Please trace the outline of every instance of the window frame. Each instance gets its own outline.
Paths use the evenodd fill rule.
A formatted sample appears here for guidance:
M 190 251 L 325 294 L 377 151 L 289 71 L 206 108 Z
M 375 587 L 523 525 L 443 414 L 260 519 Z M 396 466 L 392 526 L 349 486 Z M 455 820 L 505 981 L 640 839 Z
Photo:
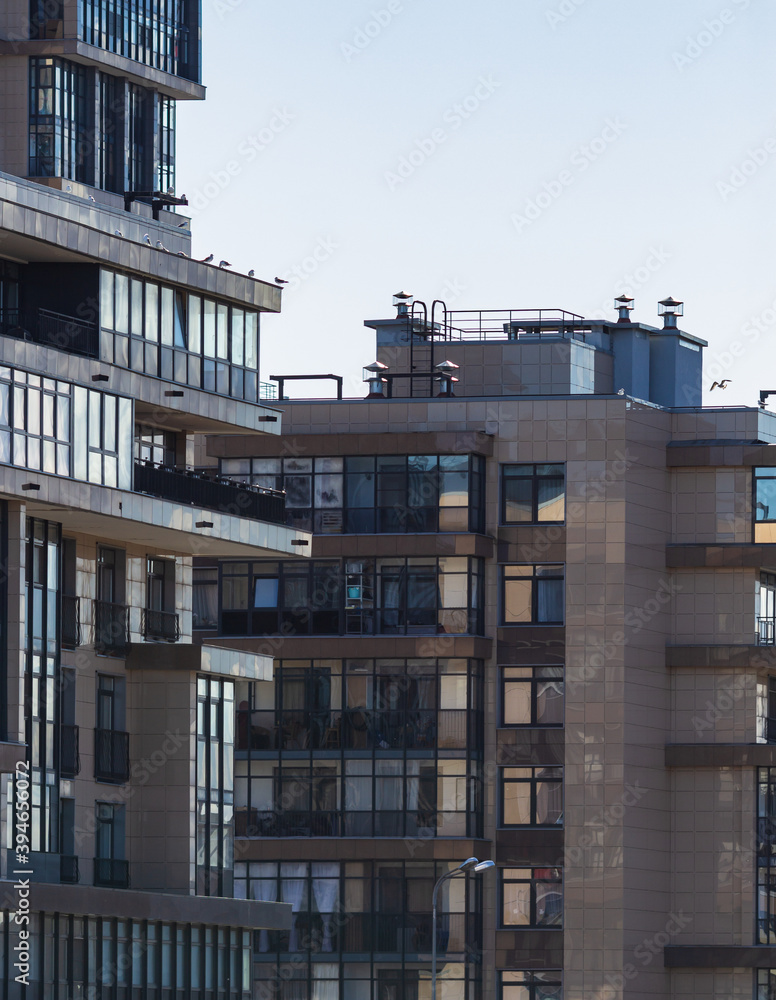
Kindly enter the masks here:
M 505 527 L 564 525 L 566 521 L 566 463 L 502 463 L 499 467 L 499 525 Z M 529 480 L 531 484 L 531 516 L 529 520 L 508 520 L 507 514 L 506 482 L 514 480 Z M 543 481 L 559 478 L 563 479 L 563 517 L 559 519 L 545 519 L 540 517 L 539 488 Z M 562 473 L 540 473 L 536 470 L 550 467 L 562 467 Z M 532 468 L 532 473 L 523 475 L 509 474 L 508 469 L 525 469 Z
M 498 994 L 499 1000 L 510 1000 L 511 991 L 509 987 L 521 987 L 528 994 L 528 1000 L 544 1000 L 549 995 L 543 987 L 557 987 L 553 1000 L 563 1000 L 563 977 L 562 970 L 498 970 Z M 504 980 L 506 976 L 515 977 L 511 983 Z
M 561 665 L 502 665 L 499 669 L 499 728 L 525 728 L 564 729 L 564 722 L 543 722 L 538 720 L 539 689 L 542 684 L 558 683 L 562 686 L 560 696 L 563 701 L 563 715 L 565 721 L 565 667 Z M 526 722 L 508 722 L 506 716 L 507 703 L 506 688 L 507 683 L 524 684 L 530 687 L 529 699 L 530 703 L 530 720 Z M 547 675 L 543 676 L 540 671 L 561 670 L 560 676 Z M 508 671 L 532 671 L 522 676 L 508 676 Z
M 522 929 L 555 929 L 559 930 L 563 928 L 563 869 L 558 866 L 551 867 L 499 868 L 499 928 L 513 930 Z M 508 885 L 529 885 L 529 918 L 527 923 L 511 922 L 506 921 L 506 905 L 505 890 Z M 560 906 L 558 922 L 540 922 L 538 918 L 538 887 L 554 885 L 559 886 Z M 507 876 L 511 872 L 530 872 L 530 877 Z M 535 873 L 553 872 L 559 874 L 550 876 Z
M 499 627 L 550 626 L 563 626 L 565 622 L 565 563 L 528 564 L 511 563 L 499 565 Z M 529 580 L 531 584 L 530 609 L 530 618 L 522 621 L 510 621 L 506 620 L 507 608 L 507 584 L 509 580 Z M 563 603 L 562 616 L 558 619 L 539 619 L 539 583 L 543 580 L 560 580 L 563 584 Z M 556 568 L 561 571 L 553 575 L 536 572 L 541 568 Z M 520 569 L 532 571 L 529 573 L 517 573 Z M 508 571 L 514 571 L 511 576 Z
M 551 830 L 562 830 L 564 826 L 564 808 L 563 767 L 559 765 L 525 766 L 499 766 L 499 809 L 498 813 L 499 829 L 520 829 L 533 828 Z M 506 789 L 510 785 L 529 786 L 530 806 L 530 821 L 526 823 L 506 822 Z M 538 788 L 542 784 L 561 785 L 561 804 L 559 821 L 541 823 L 537 821 L 537 810 Z M 531 771 L 530 776 L 524 777 L 509 776 L 510 771 Z M 539 773 L 548 769 L 560 772 L 560 774 L 543 777 Z

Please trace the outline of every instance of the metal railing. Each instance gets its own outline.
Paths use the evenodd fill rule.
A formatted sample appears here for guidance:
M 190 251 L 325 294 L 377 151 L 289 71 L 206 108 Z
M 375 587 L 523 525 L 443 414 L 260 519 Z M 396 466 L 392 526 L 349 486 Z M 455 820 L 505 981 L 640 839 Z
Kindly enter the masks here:
M 96 651 L 109 655 L 127 656 L 130 646 L 129 623 L 129 608 L 125 605 L 99 601 L 94 601 L 94 643 Z
M 151 609 L 141 609 L 141 631 L 145 639 L 172 642 L 177 642 L 180 638 L 180 632 L 179 617 L 177 613 Z
M 78 883 L 80 878 L 79 865 L 79 860 L 77 856 L 65 855 L 60 855 L 60 882 L 73 884 Z
M 129 777 L 129 733 L 117 730 L 95 729 L 95 746 L 94 779 L 114 783 L 125 783 Z
M 215 475 L 193 471 L 181 470 L 148 462 L 135 462 L 134 488 L 136 492 L 148 494 L 178 503 L 188 504 L 228 514 L 276 524 L 285 524 L 285 493 L 264 489 Z
M 0 333 L 89 357 L 97 358 L 99 354 L 99 332 L 96 325 L 68 315 L 41 308 L 34 310 L 5 310 L 0 313 Z
M 757 620 L 757 645 L 774 645 L 776 642 L 776 619 L 769 617 L 759 617 Z
M 129 864 L 126 860 L 94 858 L 94 886 L 117 888 L 128 888 L 130 883 L 129 876 Z
M 464 341 L 542 339 L 557 338 L 584 340 L 592 332 L 591 323 L 582 316 L 562 309 L 489 309 L 485 310 L 452 310 L 440 313 L 442 321 L 428 320 L 422 312 L 416 311 L 407 317 L 407 325 L 414 337 L 436 342 L 443 341 L 453 342 Z
M 62 724 L 60 728 L 60 772 L 63 777 L 70 778 L 77 776 L 80 772 L 79 731 L 79 726 Z
M 63 594 L 61 598 L 61 641 L 63 646 L 74 648 L 81 644 L 80 610 L 80 602 L 78 597 Z

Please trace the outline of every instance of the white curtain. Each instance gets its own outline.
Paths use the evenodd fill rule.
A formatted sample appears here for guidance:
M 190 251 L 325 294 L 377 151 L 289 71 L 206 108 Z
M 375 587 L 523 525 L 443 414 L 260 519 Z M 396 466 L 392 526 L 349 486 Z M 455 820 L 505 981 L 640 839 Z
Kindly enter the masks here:
M 277 865 L 273 863 L 251 864 L 251 874 L 257 874 L 251 880 L 251 898 L 258 901 L 277 902 Z M 261 929 L 259 939 L 259 951 L 264 952 L 269 952 L 269 937 L 267 929 Z
M 313 972 L 311 1000 L 338 1000 L 339 992 L 339 969 L 336 964 L 322 963 L 315 963 L 312 968 Z
M 339 886 L 339 863 L 312 863 L 312 886 L 316 906 L 321 916 L 323 931 L 322 952 L 332 952 L 331 928 L 332 916 L 338 908 Z
M 282 901 L 292 904 L 292 926 L 289 941 L 289 951 L 296 951 L 298 946 L 297 921 L 296 915 L 300 912 L 305 893 L 307 868 L 307 863 L 282 863 L 281 868 L 281 883 Z

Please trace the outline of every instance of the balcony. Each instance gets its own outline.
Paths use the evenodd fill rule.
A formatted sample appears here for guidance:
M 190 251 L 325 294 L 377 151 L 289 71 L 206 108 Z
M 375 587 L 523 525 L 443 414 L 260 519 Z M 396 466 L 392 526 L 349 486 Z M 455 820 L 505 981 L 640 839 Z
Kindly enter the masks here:
M 175 613 L 149 609 L 143 609 L 141 613 L 141 632 L 146 640 L 153 641 L 177 642 L 180 638 L 179 616 Z
M 213 475 L 192 471 L 182 470 L 146 462 L 135 462 L 134 491 L 177 503 L 196 506 L 227 514 L 285 526 L 285 495 L 278 491 L 263 489 Z
M 124 657 L 128 654 L 130 646 L 129 629 L 129 609 L 125 605 L 109 603 L 102 601 L 94 601 L 95 650 L 99 653 Z
M 126 860 L 94 858 L 94 885 L 113 888 L 129 888 L 129 864 Z
M 60 729 L 60 773 L 62 777 L 69 778 L 77 776 L 80 771 L 79 736 L 79 726 L 61 724 Z
M 94 775 L 95 780 L 112 783 L 125 783 L 129 777 L 129 733 L 113 730 L 95 729 L 95 752 Z
M 61 600 L 61 643 L 64 647 L 73 648 L 81 646 L 80 607 L 79 597 L 67 595 L 62 595 Z
M 772 645 L 776 644 L 776 618 L 770 617 L 760 617 L 756 620 L 758 625 L 757 632 L 757 645 Z
M 25 311 L 17 310 L 5 310 L 0 313 L 0 334 L 15 337 L 92 358 L 99 357 L 99 339 L 97 326 L 71 316 L 40 308 Z
M 64 855 L 60 855 L 60 882 L 65 883 L 74 884 L 78 883 L 80 878 L 79 865 L 79 860 L 77 856 Z

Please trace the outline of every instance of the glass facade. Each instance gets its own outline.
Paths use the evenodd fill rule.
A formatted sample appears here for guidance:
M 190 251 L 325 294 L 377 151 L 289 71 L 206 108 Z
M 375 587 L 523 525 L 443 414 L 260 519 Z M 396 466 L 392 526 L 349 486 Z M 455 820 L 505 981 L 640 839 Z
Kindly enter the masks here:
M 198 895 L 230 896 L 231 889 L 234 848 L 234 682 L 199 677 L 197 681 L 197 752 L 196 771 L 197 793 L 196 849 L 197 890 Z
M 236 824 L 238 836 L 310 836 L 388 837 L 480 836 L 482 823 L 482 665 L 463 659 L 280 661 L 272 683 L 237 682 Z
M 484 510 L 483 491 L 484 461 L 479 455 L 450 455 L 376 456 L 221 459 L 221 474 L 245 479 L 252 484 L 285 491 L 288 525 L 322 534 L 356 533 L 365 534 L 483 531 Z
M 238 308 L 196 295 L 186 295 L 172 288 L 103 269 L 100 273 L 100 357 L 103 361 L 168 380 L 228 396 L 256 402 L 258 389 L 259 319 L 257 312 Z
M 87 68 L 64 59 L 33 57 L 29 61 L 30 83 L 29 114 L 29 174 L 33 177 L 60 177 L 89 184 L 87 158 L 90 145 L 88 137 L 88 85 Z
M 123 919 L 105 919 L 59 914 L 31 913 L 28 928 L 30 939 L 30 986 L 25 990 L 14 982 L 16 954 L 12 949 L 18 942 L 18 929 L 11 914 L 0 912 L 0 1000 L 21 1000 L 26 995 L 38 997 L 142 997 L 146 1000 L 162 1000 L 174 996 L 181 1000 L 246 1000 L 251 994 L 251 935 L 246 929 Z
M 429 557 L 335 561 L 220 563 L 220 631 L 225 635 L 375 634 L 414 635 L 451 634 L 475 634 L 481 631 L 482 605 L 481 560 L 467 557 Z
M 198 3 L 194 0 L 132 0 L 131 4 L 124 0 L 82 0 L 79 4 L 81 19 L 79 27 L 81 39 L 90 44 L 170 74 L 198 81 L 198 49 L 197 22 L 192 23 L 192 18 L 198 15 Z M 190 32 L 193 26 L 194 36 L 190 45 Z

